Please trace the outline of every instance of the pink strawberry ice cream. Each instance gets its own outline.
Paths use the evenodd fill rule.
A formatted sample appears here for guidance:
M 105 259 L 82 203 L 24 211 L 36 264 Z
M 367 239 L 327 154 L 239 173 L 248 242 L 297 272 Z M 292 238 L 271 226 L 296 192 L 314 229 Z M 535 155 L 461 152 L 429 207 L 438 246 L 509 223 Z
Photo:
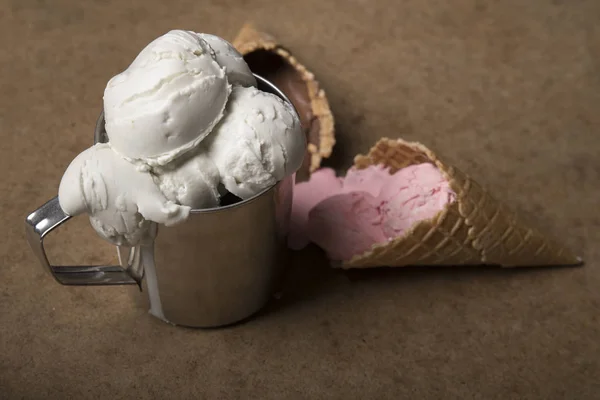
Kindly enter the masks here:
M 335 171 L 329 168 L 323 168 L 316 171 L 310 176 L 310 181 L 298 183 L 294 189 L 294 197 L 291 221 L 292 226 L 288 241 L 289 247 L 295 250 L 305 247 L 310 241 L 306 232 L 310 210 L 314 208 L 317 204 L 326 199 L 341 193 L 366 192 L 377 197 L 385 183 L 390 177 L 388 170 L 382 166 L 375 167 L 359 170 L 353 167 L 348 171 L 345 178 L 336 177 Z
M 383 230 L 383 216 L 380 212 L 378 199 L 367 192 L 359 192 L 355 191 L 332 196 L 322 201 L 309 212 L 307 230 L 309 239 L 324 249 L 332 260 L 344 260 L 349 259 L 355 254 L 361 253 L 369 249 L 374 243 L 385 242 L 387 238 Z
M 403 235 L 420 221 L 433 218 L 448 204 L 455 200 L 455 195 L 438 169 L 432 164 L 424 163 L 406 167 L 392 174 L 384 166 L 373 166 L 360 170 L 351 167 L 345 178 L 338 178 L 332 169 L 322 169 L 315 172 L 309 181 L 298 184 L 295 190 L 292 214 L 292 230 L 289 244 L 291 248 L 300 249 L 311 241 L 325 250 L 329 258 L 336 261 L 347 260 L 370 249 L 375 243 L 383 243 Z
M 410 166 L 399 171 L 390 177 L 387 183 L 382 189 L 379 196 L 381 212 L 383 216 L 383 232 L 389 238 L 394 238 L 402 235 L 418 222 L 432 218 L 448 204 L 454 201 L 455 195 L 450 188 L 448 183 L 436 167 L 431 164 L 423 164 Z
M 288 246 L 294 250 L 298 250 L 306 246 L 310 241 L 306 233 L 306 229 L 308 222 L 308 215 L 311 209 L 316 206 L 319 202 L 340 192 L 342 188 L 342 179 L 336 177 L 334 169 L 324 168 L 314 172 L 311 176 L 310 181 L 297 184 L 294 189 L 290 232 L 288 239 Z
M 388 182 L 391 176 L 388 168 L 381 165 L 378 165 L 363 169 L 350 168 L 343 180 L 343 192 L 347 193 L 355 191 L 362 191 L 367 192 L 374 196 L 378 196 L 383 188 Z

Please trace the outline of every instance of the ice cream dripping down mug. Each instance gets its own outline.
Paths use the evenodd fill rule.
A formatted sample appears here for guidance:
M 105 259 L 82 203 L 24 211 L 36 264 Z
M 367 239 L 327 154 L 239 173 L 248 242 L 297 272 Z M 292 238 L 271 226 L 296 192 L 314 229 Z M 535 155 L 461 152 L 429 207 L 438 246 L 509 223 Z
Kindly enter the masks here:
M 154 316 L 172 324 L 193 327 L 216 327 L 228 325 L 249 318 L 259 311 L 269 300 L 287 255 L 286 238 L 289 226 L 295 175 L 290 175 L 269 188 L 246 200 L 218 208 L 192 210 L 187 220 L 174 226 L 164 227 L 153 223 L 151 227 L 154 239 L 151 244 L 143 244 L 132 247 L 116 247 L 120 265 L 72 266 L 58 266 L 50 264 L 44 248 L 44 237 L 71 218 L 60 207 L 58 197 L 52 199 L 26 217 L 26 239 L 42 266 L 62 285 L 131 285 L 136 304 L 145 305 Z M 291 104 L 288 99 L 275 85 L 255 74 L 259 90 L 274 94 Z M 103 112 L 96 123 L 94 143 L 107 142 Z

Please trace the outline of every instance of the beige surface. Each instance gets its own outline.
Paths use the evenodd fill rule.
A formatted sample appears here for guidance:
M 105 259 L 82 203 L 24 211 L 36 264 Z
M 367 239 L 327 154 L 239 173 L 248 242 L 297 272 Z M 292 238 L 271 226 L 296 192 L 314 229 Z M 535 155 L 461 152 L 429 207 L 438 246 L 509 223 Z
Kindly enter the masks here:
M 149 1 L 1 0 L 0 107 L 2 190 L 0 220 L 3 226 L 0 277 L 0 398 L 61 398 L 256 398 L 261 399 L 324 398 L 591 399 L 599 397 L 600 355 L 600 218 L 598 212 L 600 170 L 598 133 L 600 96 L 600 4 L 597 0 L 561 1 L 540 0 L 522 1 L 349 0 L 288 2 L 254 1 Z M 364 152 L 382 135 L 421 141 L 435 149 L 537 225 L 560 238 L 588 262 L 584 268 L 518 270 L 479 269 L 418 269 L 345 273 L 328 269 L 317 250 L 311 248 L 294 259 L 281 301 L 253 322 L 225 330 L 198 331 L 168 327 L 133 306 L 125 288 L 63 288 L 44 275 L 23 242 L 23 221 L 27 213 L 55 195 L 62 171 L 76 154 L 89 145 L 105 82 L 126 66 L 145 43 L 172 28 L 195 29 L 231 38 L 249 17 L 278 38 L 315 73 L 326 90 L 339 127 L 334 166 L 349 166 L 355 153 Z M 111 261 L 113 250 L 95 238 L 83 218 L 50 239 L 53 258 L 62 263 Z

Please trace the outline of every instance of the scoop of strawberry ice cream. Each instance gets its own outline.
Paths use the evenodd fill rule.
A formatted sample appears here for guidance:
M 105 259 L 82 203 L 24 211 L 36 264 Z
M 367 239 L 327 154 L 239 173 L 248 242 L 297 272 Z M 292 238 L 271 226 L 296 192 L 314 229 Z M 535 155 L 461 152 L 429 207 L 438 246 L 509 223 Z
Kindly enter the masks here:
M 308 182 L 299 183 L 295 189 L 292 216 L 292 228 L 289 245 L 294 249 L 300 249 L 311 241 L 324 249 L 331 260 L 347 260 L 370 249 L 375 243 L 383 243 L 403 235 L 417 223 L 434 217 L 448 204 L 455 200 L 455 195 L 441 172 L 432 164 L 425 163 L 406 167 L 391 175 L 385 166 L 373 166 L 359 170 L 351 167 L 345 178 L 337 178 L 333 170 L 325 169 L 316 171 Z
M 326 251 L 329 258 L 333 260 L 343 260 L 350 259 L 353 255 L 361 253 L 369 249 L 374 243 L 383 242 L 387 240 L 383 231 L 382 214 L 379 209 L 379 200 L 366 191 L 337 194 L 328 198 L 317 204 L 309 213 L 307 233 L 310 240 Z
M 358 169 L 354 167 L 350 168 L 347 173 L 342 182 L 342 191 L 346 193 L 357 191 L 363 191 L 369 193 L 373 196 L 378 196 L 383 188 L 388 182 L 390 179 L 390 175 L 389 168 L 382 165 L 376 165 L 363 169 Z
M 294 189 L 294 197 L 291 218 L 291 224 L 292 228 L 288 240 L 288 246 L 294 250 L 298 250 L 306 246 L 310 241 L 306 233 L 309 211 L 323 200 L 337 194 L 359 191 L 368 193 L 374 196 L 378 196 L 383 186 L 390 177 L 389 168 L 382 166 L 374 166 L 364 169 L 351 168 L 343 179 L 336 176 L 335 171 L 330 168 L 323 168 L 316 171 L 312 174 L 309 181 L 298 183 Z
M 291 249 L 298 250 L 309 244 L 309 239 L 306 232 L 308 220 L 309 211 L 321 201 L 338 193 L 342 190 L 342 179 L 336 177 L 335 170 L 328 168 L 323 168 L 314 172 L 311 176 L 309 181 L 298 183 L 294 188 L 293 202 L 290 223 L 290 233 L 288 239 L 288 245 Z
M 413 165 L 400 170 L 389 177 L 379 196 L 380 204 L 380 210 L 383 216 L 383 230 L 387 237 L 397 237 L 402 235 L 418 222 L 432 218 L 449 203 L 455 201 L 455 195 L 451 190 L 448 182 L 434 165 L 426 163 L 425 164 Z

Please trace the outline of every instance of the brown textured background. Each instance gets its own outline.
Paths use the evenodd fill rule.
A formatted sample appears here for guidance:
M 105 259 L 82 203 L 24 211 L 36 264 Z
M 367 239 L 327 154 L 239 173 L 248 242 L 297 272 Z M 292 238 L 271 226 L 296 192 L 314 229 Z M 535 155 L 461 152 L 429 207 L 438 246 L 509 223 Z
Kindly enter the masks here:
M 2 224 L 0 279 L 0 399 L 105 398 L 245 398 L 268 399 L 323 398 L 600 399 L 600 217 L 598 213 L 600 173 L 600 57 L 600 4 L 597 0 L 549 1 L 418 0 L 190 1 L 147 1 L 1 0 L 0 113 L 2 188 L 0 220 Z M 41 271 L 23 240 L 24 216 L 55 194 L 62 172 L 76 154 L 89 145 L 105 82 L 126 66 L 146 43 L 174 27 L 209 32 L 231 39 L 248 18 L 276 36 L 313 70 L 327 91 L 338 123 L 338 143 L 332 165 L 349 166 L 353 154 L 365 151 L 381 135 L 422 141 L 471 174 L 534 223 L 566 242 L 588 262 L 584 268 L 513 270 L 487 268 L 423 269 L 345 273 L 328 269 L 317 249 L 311 248 L 294 258 L 283 297 L 253 322 L 223 330 L 201 331 L 169 327 L 134 307 L 125 288 L 69 288 L 60 286 Z M 94 236 L 83 217 L 50 237 L 51 256 L 61 263 L 112 261 L 113 250 Z

